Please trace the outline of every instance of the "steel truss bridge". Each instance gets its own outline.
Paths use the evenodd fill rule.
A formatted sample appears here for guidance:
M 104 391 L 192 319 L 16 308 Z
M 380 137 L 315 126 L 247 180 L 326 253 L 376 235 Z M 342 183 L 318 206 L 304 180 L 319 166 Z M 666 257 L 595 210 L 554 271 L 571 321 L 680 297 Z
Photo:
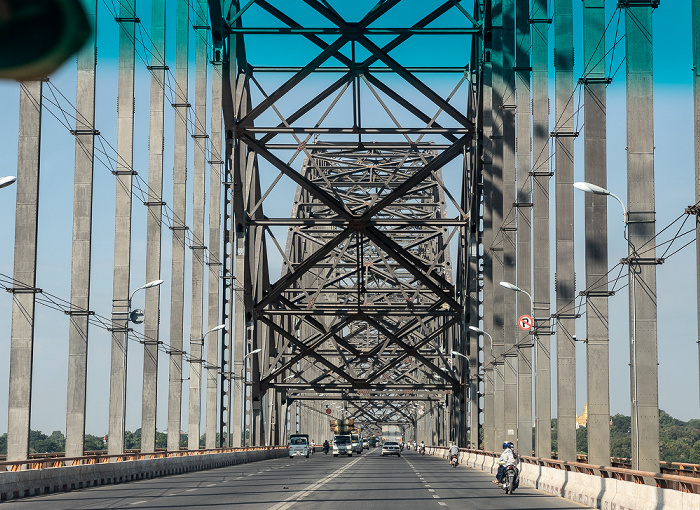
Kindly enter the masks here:
M 127 344 L 135 336 L 144 346 L 141 451 L 155 451 L 158 358 L 168 356 L 168 449 L 177 450 L 182 427 L 189 431 L 189 449 L 198 448 L 203 407 L 207 446 L 284 444 L 289 432 L 305 431 L 320 439 L 328 430 L 328 417 L 352 416 L 366 431 L 379 433 L 381 423 L 401 424 L 408 438 L 495 450 L 506 437 L 542 459 L 551 456 L 551 363 L 557 363 L 558 459 L 575 460 L 575 303 L 573 224 L 573 150 L 575 138 L 584 136 L 586 181 L 606 187 L 606 88 L 611 80 L 606 63 L 606 15 L 603 0 L 583 0 L 584 20 L 573 18 L 571 0 L 529 0 L 430 1 L 384 0 L 354 10 L 336 1 L 206 0 L 167 2 L 175 11 L 175 62 L 165 62 L 166 0 L 152 0 L 152 27 L 141 24 L 134 0 L 123 0 L 114 16 L 119 27 L 119 80 L 113 304 L 108 322 L 112 340 L 108 445 L 111 455 L 124 451 Z M 629 288 L 634 310 L 633 467 L 658 472 L 658 389 L 655 286 L 657 258 L 654 246 L 652 56 L 651 21 L 659 0 L 623 0 L 616 7 L 625 22 L 629 194 L 627 216 Z M 28 454 L 35 305 L 46 299 L 36 278 L 40 129 L 50 81 L 21 83 L 14 276 L 2 282 L 13 295 L 8 442 L 8 460 L 24 460 Z M 88 325 L 96 324 L 89 292 L 93 198 L 92 175 L 100 133 L 95 124 L 95 38 L 78 56 L 75 188 L 71 297 L 64 311 L 70 318 L 66 456 L 84 454 Z M 589 462 L 605 465 L 610 463 L 607 304 L 607 196 L 586 194 L 586 240 L 586 277 Z M 166 299 L 156 284 L 145 289 L 144 334 L 135 332 L 130 282 L 133 195 L 147 208 L 146 282 L 170 278 L 169 338 L 160 332 L 160 302 Z M 134 74 L 141 49 L 150 52 L 147 68 L 151 76 L 148 182 L 139 178 L 134 161 Z M 573 24 L 583 23 L 585 74 L 574 77 Z M 556 50 L 554 124 L 549 116 L 550 38 Z M 585 132 L 576 131 L 572 90 L 582 87 Z M 181 423 L 183 380 L 189 369 L 189 422 Z M 172 267 L 161 268 L 164 235 L 172 240 Z M 550 245 L 556 250 L 556 294 L 550 297 Z M 185 292 L 191 292 L 190 343 L 185 343 Z M 514 318 L 532 314 L 534 330 L 520 333 Z M 165 147 L 175 155 L 172 177 L 162 172 Z M 174 110 L 174 136 L 165 135 L 164 109 Z M 194 176 L 187 176 L 188 140 L 194 140 Z M 163 183 L 172 184 L 172 203 L 163 200 Z M 550 219 L 550 192 L 556 190 L 556 216 Z M 444 38 L 458 38 L 462 45 L 441 47 Z M 187 187 L 192 186 L 191 222 L 187 211 Z M 94 21 L 98 2 L 84 1 Z M 306 48 L 288 59 L 289 44 Z M 191 260 L 191 284 L 185 281 L 185 262 Z M 190 62 L 188 38 L 194 38 L 194 66 Z M 187 88 L 191 67 L 194 71 L 194 94 Z M 549 359 L 553 341 L 558 359 Z M 550 243 L 550 222 L 557 236 Z

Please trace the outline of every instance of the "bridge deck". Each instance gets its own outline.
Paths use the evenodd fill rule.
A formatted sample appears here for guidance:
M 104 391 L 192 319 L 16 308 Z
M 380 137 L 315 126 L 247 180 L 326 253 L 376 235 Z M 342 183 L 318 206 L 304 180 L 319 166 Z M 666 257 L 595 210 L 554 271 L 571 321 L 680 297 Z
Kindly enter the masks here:
M 142 509 L 165 508 L 233 508 L 285 510 L 289 508 L 310 509 L 333 508 L 338 510 L 377 509 L 425 510 L 445 508 L 460 509 L 578 509 L 584 506 L 527 488 L 518 489 L 514 495 L 508 495 L 491 483 L 491 475 L 462 466 L 452 470 L 444 460 L 429 456 L 420 456 L 412 451 L 404 451 L 401 458 L 380 456 L 378 447 L 358 456 L 337 458 L 319 453 L 309 459 L 278 459 L 180 475 L 30 498 L 4 504 L 3 508 L 40 509 L 50 503 L 53 509 L 121 508 Z

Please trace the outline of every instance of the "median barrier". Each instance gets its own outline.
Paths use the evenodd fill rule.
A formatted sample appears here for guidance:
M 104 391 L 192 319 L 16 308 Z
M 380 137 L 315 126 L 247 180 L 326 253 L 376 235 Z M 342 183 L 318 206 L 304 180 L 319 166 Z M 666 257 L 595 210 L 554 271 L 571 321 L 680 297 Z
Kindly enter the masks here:
M 255 447 L 223 450 L 199 450 L 111 456 L 64 458 L 51 459 L 51 463 L 42 463 L 40 468 L 30 469 L 35 464 L 0 462 L 0 469 L 13 468 L 17 467 L 22 469 L 0 472 L 0 501 L 56 492 L 74 490 L 98 485 L 122 483 L 129 481 L 224 467 L 239 464 L 288 456 L 288 447 Z
M 623 468 L 591 465 L 580 463 L 528 457 L 521 457 L 520 470 L 520 484 L 597 509 L 608 510 L 700 510 L 700 479 L 693 477 L 635 471 Z M 468 467 L 495 474 L 498 468 L 497 461 L 500 453 L 462 449 L 459 462 Z M 428 447 L 427 452 L 435 456 L 445 458 L 447 454 L 447 447 Z

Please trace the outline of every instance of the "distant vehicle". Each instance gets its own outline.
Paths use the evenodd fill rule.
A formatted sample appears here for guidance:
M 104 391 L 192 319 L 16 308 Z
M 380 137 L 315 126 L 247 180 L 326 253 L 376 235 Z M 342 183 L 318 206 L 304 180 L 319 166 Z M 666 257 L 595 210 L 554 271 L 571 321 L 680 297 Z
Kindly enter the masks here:
M 367 439 L 363 439 L 362 442 L 362 448 L 365 449 L 369 449 L 369 441 Z
M 403 430 L 401 426 L 393 424 L 386 424 L 382 426 L 382 440 L 386 442 L 387 441 L 397 442 L 397 443 L 401 444 L 403 440 Z
M 376 437 L 370 437 L 369 440 L 369 445 L 372 447 L 376 447 L 378 443 L 378 441 Z
M 351 434 L 351 438 L 352 450 L 354 453 L 361 454 L 363 450 L 361 437 L 357 434 Z
M 384 441 L 384 444 L 382 445 L 381 456 L 390 455 L 396 455 L 400 457 L 400 453 L 401 451 L 399 443 L 394 441 Z
M 308 434 L 292 434 L 290 437 L 289 454 L 290 458 L 297 456 L 304 456 L 309 459 L 309 439 Z
M 343 455 L 352 456 L 353 451 L 352 450 L 351 438 L 350 435 L 335 435 L 333 442 L 333 453 L 334 457 L 338 457 L 339 455 Z

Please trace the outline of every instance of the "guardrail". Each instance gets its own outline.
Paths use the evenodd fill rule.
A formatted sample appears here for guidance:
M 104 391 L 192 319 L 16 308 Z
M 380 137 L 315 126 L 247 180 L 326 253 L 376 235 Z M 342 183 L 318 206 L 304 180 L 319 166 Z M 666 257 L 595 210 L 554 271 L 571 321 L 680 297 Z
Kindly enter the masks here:
M 0 472 L 7 471 L 38 470 L 48 468 L 100 464 L 114 462 L 126 462 L 140 460 L 157 459 L 173 457 L 181 457 L 250 451 L 281 449 L 286 449 L 286 446 L 271 446 L 227 448 L 169 451 L 165 450 L 152 452 L 128 451 L 122 454 L 110 455 L 105 452 L 86 452 L 85 456 L 73 457 L 54 456 L 50 454 L 40 454 L 26 460 L 16 461 L 0 461 Z
M 543 459 L 526 456 L 520 456 L 521 462 L 534 465 L 606 478 L 669 489 L 687 493 L 700 494 L 700 464 L 664 463 L 667 467 L 661 469 L 676 469 L 685 474 L 665 473 L 656 473 L 633 470 L 625 467 L 592 465 L 581 462 L 572 462 L 553 459 Z M 462 448 L 461 452 L 496 458 L 500 457 L 500 453 Z M 432 448 L 439 450 L 447 450 L 447 447 L 438 446 Z M 676 464 L 680 468 L 671 468 Z

